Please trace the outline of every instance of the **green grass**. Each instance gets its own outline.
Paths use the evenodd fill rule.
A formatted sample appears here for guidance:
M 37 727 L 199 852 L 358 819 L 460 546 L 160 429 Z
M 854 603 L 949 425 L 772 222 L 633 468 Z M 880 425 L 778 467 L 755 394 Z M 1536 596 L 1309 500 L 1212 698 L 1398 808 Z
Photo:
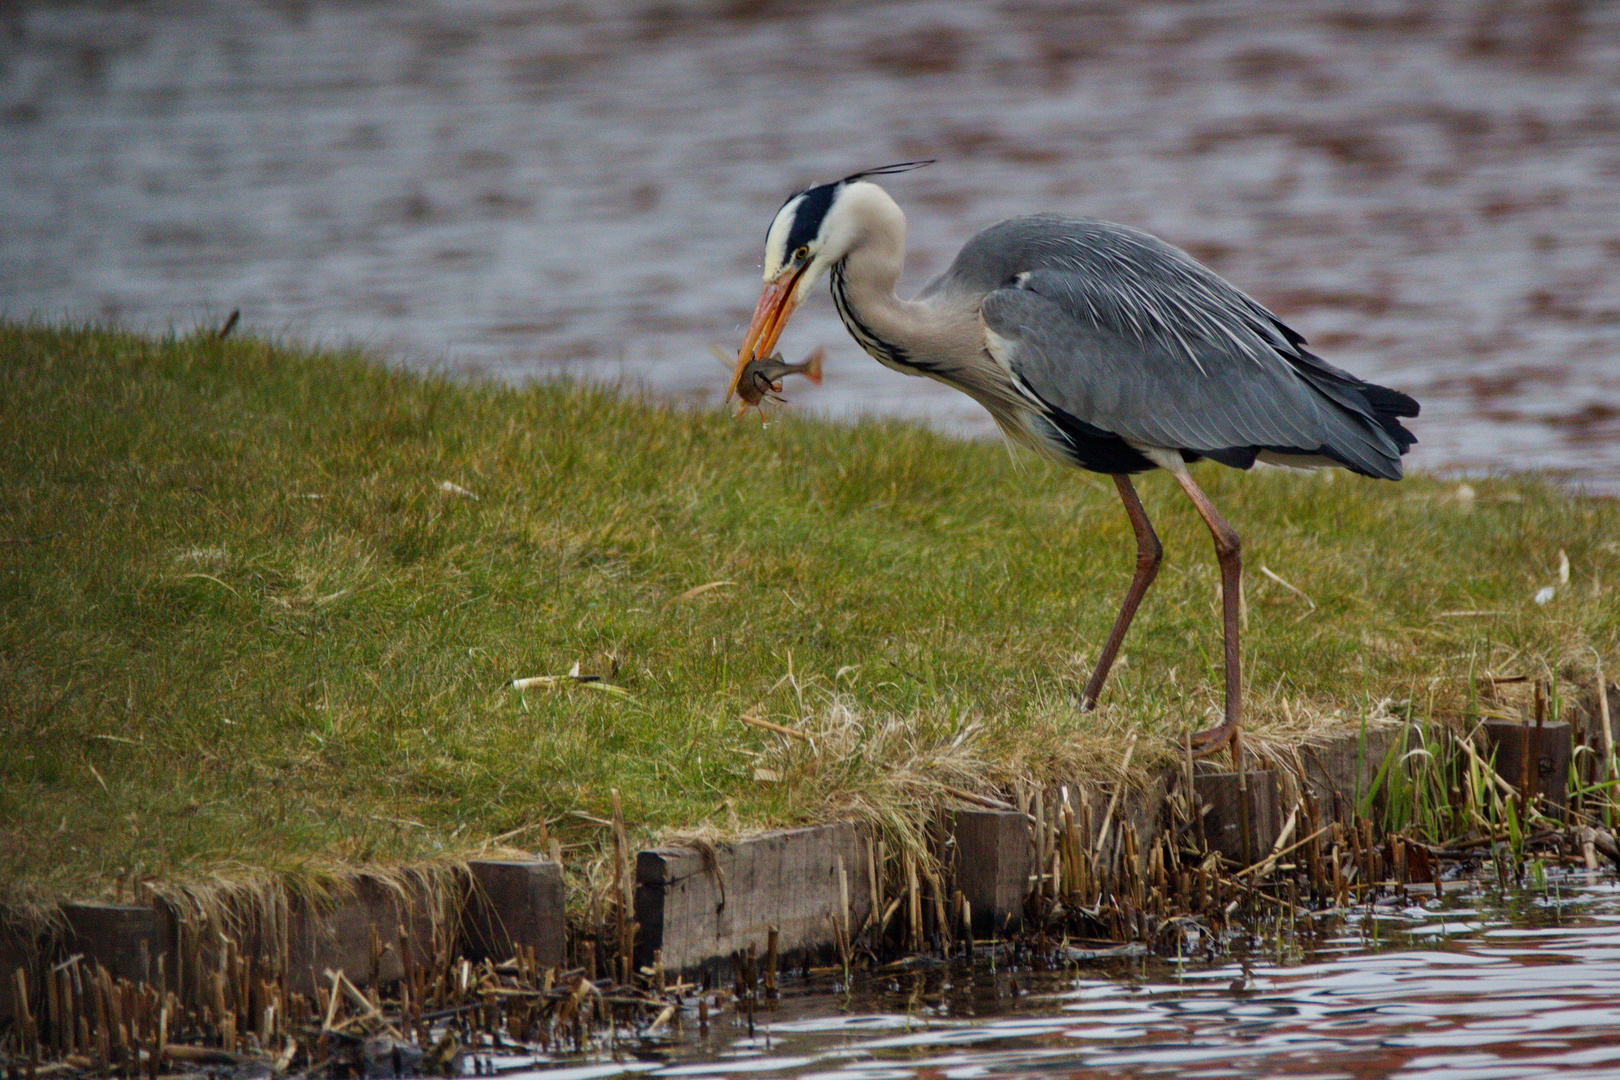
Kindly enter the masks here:
M 673 826 L 793 823 L 910 791 L 932 778 L 991 787 L 1016 775 L 1108 776 L 1129 727 L 1172 734 L 1209 721 L 1220 707 L 1216 578 L 1207 531 L 1166 476 L 1139 483 L 1169 553 L 1098 713 L 1082 718 L 1070 705 L 1109 626 L 1134 561 L 1131 531 L 1107 481 L 897 423 L 739 422 L 589 386 L 475 386 L 387 371 L 352 355 L 322 355 L 256 341 L 150 340 L 117 333 L 9 326 L 0 339 L 0 901 L 99 890 L 121 872 L 179 881 L 257 869 L 283 872 L 433 858 L 545 820 L 571 845 L 597 845 L 614 786 L 638 836 Z M 1468 672 L 1589 665 L 1594 647 L 1619 671 L 1620 514 L 1614 501 L 1575 499 L 1528 477 L 1473 481 L 1477 498 L 1457 500 L 1455 483 L 1417 477 L 1402 483 L 1200 466 L 1199 479 L 1246 538 L 1248 709 L 1259 734 L 1338 715 L 1349 725 L 1388 698 L 1440 719 L 1466 709 Z M 600 664 L 618 655 L 617 693 L 582 685 L 514 691 L 510 680 Z M 756 705 L 764 718 L 817 733 L 815 750 L 736 721 Z M 1531 597 L 1556 579 L 1560 548 L 1571 579 L 1545 607 Z M 1259 572 L 1261 563 L 1309 596 L 1315 607 Z

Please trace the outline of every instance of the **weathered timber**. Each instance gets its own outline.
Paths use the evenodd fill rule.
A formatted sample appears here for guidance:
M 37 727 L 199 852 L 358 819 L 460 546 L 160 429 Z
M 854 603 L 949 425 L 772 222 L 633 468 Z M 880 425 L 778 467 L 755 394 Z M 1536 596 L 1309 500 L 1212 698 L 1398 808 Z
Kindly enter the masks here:
M 1385 789 L 1373 790 L 1379 771 L 1396 742 L 1407 739 L 1407 726 L 1397 723 L 1367 724 L 1364 731 L 1350 732 L 1324 744 L 1305 744 L 1298 748 L 1299 764 L 1304 767 L 1303 786 L 1318 805 L 1322 821 L 1350 822 L 1360 810 L 1369 792 L 1375 792 L 1367 812 L 1375 812 L 1383 807 L 1386 795 Z
M 383 944 L 375 979 L 388 984 L 401 978 L 404 970 L 399 950 L 399 927 L 404 926 L 418 965 L 426 965 L 434 950 L 435 934 L 453 933 L 454 913 L 437 911 L 426 889 L 411 882 L 393 882 L 363 875 L 352 882 L 347 895 L 340 895 L 327 902 L 299 902 L 292 905 L 288 926 L 288 982 L 291 989 L 308 994 L 327 968 L 370 977 L 372 931 Z
M 848 822 L 772 832 L 707 849 L 673 846 L 641 851 L 636 862 L 635 919 L 639 926 L 635 947 L 635 965 L 650 966 L 655 950 L 662 950 L 663 969 L 672 973 L 695 971 L 706 966 L 721 967 L 751 943 L 763 949 L 771 925 L 779 929 L 779 947 L 784 955 L 828 949 L 835 938 L 830 920 L 843 920 L 841 896 L 849 896 L 849 935 L 858 934 L 870 907 L 864 843 L 857 828 Z M 840 885 L 840 857 L 848 888 Z
M 461 923 L 462 951 L 468 958 L 503 960 L 514 956 L 517 944 L 532 948 L 539 966 L 558 966 L 564 962 L 565 919 L 565 890 L 561 867 L 556 862 L 489 860 L 469 862 L 470 880 Z
M 1242 778 L 1248 799 L 1243 798 L 1239 774 L 1235 772 L 1203 772 L 1194 774 L 1194 788 L 1199 804 L 1208 808 L 1204 818 L 1204 833 L 1210 848 L 1235 863 L 1245 864 L 1264 857 L 1272 848 L 1280 829 L 1277 807 L 1277 776 L 1273 770 L 1248 770 Z M 1244 850 L 1244 818 L 1249 830 L 1249 851 Z
M 1021 925 L 1024 903 L 1035 866 L 1035 855 L 1028 819 L 1020 812 L 985 809 L 956 809 L 945 812 L 945 829 L 954 841 L 951 847 L 951 869 L 956 887 L 971 906 L 974 932 L 977 937 L 1016 931 Z
M 1481 732 L 1488 754 L 1494 750 L 1495 772 L 1516 788 L 1521 788 L 1525 775 L 1530 778 L 1530 791 L 1520 791 L 1521 796 L 1540 797 L 1543 813 L 1550 810 L 1563 811 L 1567 806 L 1568 778 L 1572 752 L 1570 724 L 1563 722 L 1545 722 L 1541 725 L 1505 719 L 1488 718 L 1482 723 Z
M 417 964 L 426 964 L 439 945 L 453 943 L 458 911 L 435 900 L 436 892 L 424 879 L 409 874 L 388 878 L 364 875 L 337 884 L 329 894 L 319 897 L 288 896 L 278 891 L 267 894 L 248 889 L 216 892 L 204 906 L 185 896 L 160 897 L 156 902 L 170 990 L 194 991 L 200 979 L 219 967 L 223 933 L 233 939 L 238 954 L 263 970 L 285 970 L 288 990 L 308 994 L 321 982 L 327 969 L 344 971 L 353 981 L 391 983 L 403 975 L 399 928 L 404 927 Z M 378 943 L 373 971 L 373 939 Z
M 61 912 L 66 925 L 58 947 L 64 955 L 82 954 L 90 966 L 101 964 L 115 977 L 137 982 L 150 981 L 156 972 L 161 940 L 158 916 L 152 906 L 86 902 L 62 905 Z

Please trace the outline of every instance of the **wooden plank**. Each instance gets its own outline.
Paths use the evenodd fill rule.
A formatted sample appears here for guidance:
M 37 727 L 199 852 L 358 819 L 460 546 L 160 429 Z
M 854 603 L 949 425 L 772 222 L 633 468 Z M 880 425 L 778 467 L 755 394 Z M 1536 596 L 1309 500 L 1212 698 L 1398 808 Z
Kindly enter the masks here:
M 113 976 L 136 982 L 149 982 L 156 974 L 160 944 L 158 915 L 151 906 L 86 902 L 65 904 L 60 909 L 66 925 L 60 948 L 65 954 L 82 953 L 89 965 L 102 964 Z
M 1513 720 L 1489 718 L 1482 723 L 1481 732 L 1486 744 L 1487 755 L 1494 751 L 1496 772 L 1517 790 L 1521 787 L 1528 755 L 1531 792 L 1541 795 L 1543 812 L 1564 810 L 1567 806 L 1569 768 L 1572 754 L 1571 727 L 1567 722 L 1545 722 L 1538 733 L 1537 725 Z
M 1204 830 L 1210 849 L 1243 866 L 1269 853 L 1281 828 L 1277 809 L 1277 776 L 1272 770 L 1251 770 L 1246 772 L 1247 802 L 1242 799 L 1239 788 L 1239 775 L 1235 772 L 1203 772 L 1194 774 L 1194 789 L 1200 804 L 1210 807 L 1204 819 Z M 1245 853 L 1243 841 L 1243 819 L 1248 818 L 1251 851 Z
M 715 965 L 722 966 L 751 943 L 763 952 L 769 926 L 778 927 L 782 955 L 825 950 L 834 942 L 828 916 L 840 917 L 839 856 L 848 877 L 850 931 L 857 932 L 870 906 L 864 842 L 853 823 L 834 824 L 766 833 L 712 848 L 712 857 L 693 847 L 675 846 L 640 851 L 636 865 L 635 917 L 639 927 L 635 950 L 636 966 L 650 965 L 654 950 L 661 950 L 664 967 L 671 972 L 688 972 Z
M 1397 742 L 1406 739 L 1407 727 L 1399 724 L 1369 724 L 1364 733 L 1359 730 L 1348 732 L 1324 743 L 1301 745 L 1298 756 L 1306 771 L 1301 780 L 1317 804 L 1322 821 L 1350 822 L 1359 811 L 1359 806 L 1373 786 L 1384 761 Z M 1371 812 L 1381 811 L 1386 799 L 1386 790 L 1380 787 L 1372 801 Z
M 945 827 L 952 839 L 951 864 L 955 886 L 972 906 L 974 935 L 981 937 L 1016 932 L 1021 926 L 1025 898 L 1029 891 L 1035 856 L 1028 819 L 1019 812 L 984 809 L 954 809 L 945 814 Z
M 538 965 L 560 966 L 564 960 L 565 924 L 565 890 L 561 866 L 555 863 L 536 861 L 482 860 L 468 863 L 471 880 L 461 928 L 463 954 L 472 959 L 504 960 L 515 956 L 515 944 L 534 948 Z
M 407 880 L 392 882 L 363 875 L 352 882 L 347 892 L 322 903 L 293 901 L 287 921 L 287 976 L 289 989 L 310 994 L 327 969 L 341 970 L 359 986 L 371 981 L 373 930 L 382 948 L 376 972 L 377 982 L 385 984 L 400 980 L 404 970 L 399 951 L 399 927 L 405 926 L 418 966 L 429 963 L 434 950 L 434 929 L 445 921 L 444 914 L 434 912 L 425 887 Z M 259 946 L 265 953 L 275 949 L 274 943 L 266 942 Z

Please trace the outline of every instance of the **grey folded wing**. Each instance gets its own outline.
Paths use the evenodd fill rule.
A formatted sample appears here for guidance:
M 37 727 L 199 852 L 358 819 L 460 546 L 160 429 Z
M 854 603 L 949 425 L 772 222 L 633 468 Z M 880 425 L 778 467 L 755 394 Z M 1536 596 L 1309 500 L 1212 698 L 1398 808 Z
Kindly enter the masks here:
M 1414 439 L 1393 417 L 1416 414 L 1417 404 L 1404 395 L 1362 382 L 1301 348 L 1302 341 L 1256 303 L 1176 251 L 1177 259 L 1157 261 L 1148 275 L 1138 266 L 1088 265 L 1086 260 L 1068 258 L 1071 268 L 1025 270 L 985 296 L 980 309 L 984 325 L 999 340 L 1016 384 L 1048 411 L 1061 431 L 1065 418 L 1137 445 L 1187 451 L 1245 468 L 1261 453 L 1304 459 L 1329 459 L 1365 475 L 1394 479 L 1402 475 L 1400 457 Z

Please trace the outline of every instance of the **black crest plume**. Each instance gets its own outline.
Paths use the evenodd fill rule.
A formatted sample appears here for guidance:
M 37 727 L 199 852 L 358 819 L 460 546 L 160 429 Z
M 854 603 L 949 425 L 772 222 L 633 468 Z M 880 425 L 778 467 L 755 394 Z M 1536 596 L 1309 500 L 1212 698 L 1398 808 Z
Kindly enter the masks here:
M 926 159 L 892 164 L 861 171 L 854 173 L 843 178 L 839 183 L 849 183 L 875 176 L 896 174 L 915 170 L 935 163 L 938 159 Z

